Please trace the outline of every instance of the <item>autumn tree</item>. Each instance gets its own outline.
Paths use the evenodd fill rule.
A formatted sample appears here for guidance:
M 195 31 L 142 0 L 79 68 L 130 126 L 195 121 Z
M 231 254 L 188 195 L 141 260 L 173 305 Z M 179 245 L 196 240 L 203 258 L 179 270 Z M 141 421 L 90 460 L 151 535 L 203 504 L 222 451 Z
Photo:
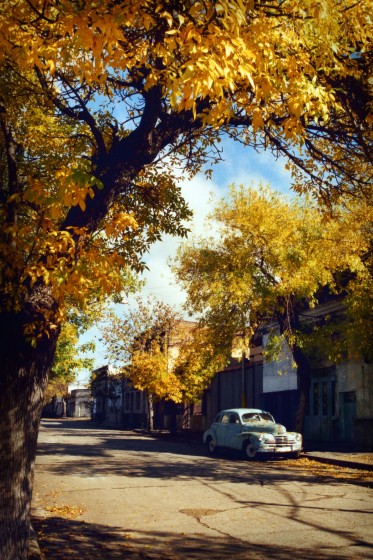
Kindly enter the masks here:
M 177 334 L 177 326 L 181 319 L 173 307 L 163 303 L 151 297 L 144 300 L 138 297 L 135 305 L 131 305 L 121 318 L 114 313 L 107 314 L 106 326 L 103 330 L 103 340 L 106 346 L 110 362 L 122 371 L 123 375 L 128 379 L 135 388 L 145 392 L 148 405 L 148 427 L 153 430 L 153 410 L 154 398 L 159 399 L 164 398 L 176 402 L 181 402 L 183 394 L 180 379 L 174 374 L 174 358 L 170 353 L 170 347 Z
M 220 345 L 216 343 L 216 330 L 210 329 L 206 326 L 195 322 L 192 329 L 185 338 L 180 341 L 178 354 L 175 361 L 174 367 L 174 371 L 181 385 L 184 399 L 189 403 L 197 402 L 203 396 L 203 392 L 208 386 L 212 378 L 216 372 L 222 370 L 227 364 L 228 351 L 226 353 Z
M 189 216 L 175 177 L 177 166 L 191 175 L 221 157 L 217 143 L 222 133 L 257 149 L 266 148 L 288 157 L 297 191 L 309 190 L 318 198 L 333 203 L 340 194 L 371 195 L 371 112 L 369 90 L 370 36 L 370 2 L 294 1 L 285 2 L 242 0 L 221 1 L 117 0 L 102 2 L 71 0 L 22 0 L 0 4 L 0 68 L 1 299 L 0 334 L 1 353 L 0 404 L 1 419 L 0 478 L 3 499 L 0 521 L 0 553 L 9 560 L 26 558 L 33 469 L 40 412 L 60 328 L 69 303 L 86 309 L 92 301 L 124 288 L 122 273 L 128 266 L 141 270 L 144 251 L 164 232 L 185 235 L 183 220 Z
M 338 344 L 323 344 L 323 357 L 341 358 L 341 346 L 355 354 L 367 351 L 367 340 L 372 332 L 372 284 L 371 230 L 373 215 L 370 205 L 356 202 L 344 208 L 333 219 L 325 217 L 309 199 L 289 198 L 274 192 L 267 187 L 255 188 L 236 187 L 232 185 L 226 198 L 217 202 L 210 218 L 215 235 L 190 241 L 181 245 L 174 269 L 181 284 L 188 292 L 187 307 L 191 313 L 200 314 L 200 325 L 210 333 L 210 339 L 215 342 L 216 352 L 228 357 L 239 340 L 249 341 L 259 327 L 276 323 L 279 332 L 289 345 L 298 369 L 300 395 L 296 421 L 298 431 L 302 429 L 303 417 L 309 389 L 310 371 L 310 348 L 314 349 L 316 342 L 315 334 L 321 334 L 325 340 L 326 328 L 336 330 L 335 323 L 323 317 L 323 323 L 305 327 L 301 316 L 316 304 L 322 290 L 327 290 L 336 297 L 343 296 L 347 315 L 338 327 L 340 336 Z M 363 292 L 365 305 L 356 306 Z M 357 337 L 363 331 L 366 335 Z
M 67 322 L 62 325 L 60 334 L 57 344 L 52 366 L 50 372 L 48 384 L 44 398 L 45 404 L 50 401 L 54 402 L 57 396 L 64 398 L 64 410 L 66 406 L 66 399 L 68 396 L 68 387 L 75 381 L 80 370 L 85 369 L 91 370 L 93 366 L 93 359 L 87 356 L 88 353 L 94 350 L 94 343 L 79 344 L 79 330 L 77 326 L 71 322 Z

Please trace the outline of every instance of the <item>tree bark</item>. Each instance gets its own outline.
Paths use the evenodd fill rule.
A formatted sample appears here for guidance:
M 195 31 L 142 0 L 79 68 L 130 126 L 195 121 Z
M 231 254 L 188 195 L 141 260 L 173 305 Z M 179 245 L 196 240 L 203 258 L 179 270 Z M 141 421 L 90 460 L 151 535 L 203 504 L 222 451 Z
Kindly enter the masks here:
M 295 431 L 303 433 L 305 415 L 309 399 L 309 394 L 311 378 L 311 367 L 309 358 L 297 343 L 289 339 L 288 334 L 296 333 L 301 331 L 302 327 L 300 319 L 300 314 L 310 306 L 306 300 L 298 300 L 293 296 L 287 299 L 283 297 L 278 299 L 279 309 L 285 310 L 276 314 L 281 334 L 284 334 L 297 367 L 298 385 L 298 402 L 295 417 Z
M 30 517 L 36 447 L 44 394 L 48 379 L 48 374 L 52 363 L 57 337 L 57 333 L 41 341 L 35 349 L 25 339 L 23 332 L 24 314 L 9 313 L 0 314 L 0 504 L 0 560 L 26 560 L 27 556 L 30 526 Z
M 153 396 L 152 394 L 147 392 L 148 415 L 148 430 L 151 431 L 154 429 L 154 401 Z

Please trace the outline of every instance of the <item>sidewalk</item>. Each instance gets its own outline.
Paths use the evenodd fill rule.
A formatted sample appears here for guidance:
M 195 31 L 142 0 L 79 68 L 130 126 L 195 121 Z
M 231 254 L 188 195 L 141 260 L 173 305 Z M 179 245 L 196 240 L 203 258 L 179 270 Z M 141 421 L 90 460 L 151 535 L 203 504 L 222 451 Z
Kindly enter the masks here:
M 315 450 L 311 451 L 305 451 L 303 454 L 304 457 L 324 463 L 364 470 L 373 471 L 373 452 L 361 452 L 332 450 L 328 451 L 324 450 Z

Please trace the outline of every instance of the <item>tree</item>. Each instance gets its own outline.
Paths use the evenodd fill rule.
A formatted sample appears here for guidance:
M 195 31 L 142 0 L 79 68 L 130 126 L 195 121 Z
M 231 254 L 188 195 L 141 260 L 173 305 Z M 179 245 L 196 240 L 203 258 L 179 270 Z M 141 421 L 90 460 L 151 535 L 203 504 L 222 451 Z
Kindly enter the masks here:
M 182 401 L 182 389 L 179 378 L 174 374 L 173 358 L 169 353 L 171 341 L 176 336 L 177 326 L 180 319 L 177 313 L 172 307 L 152 298 L 143 301 L 137 297 L 137 306 L 131 307 L 122 319 L 114 314 L 108 314 L 107 325 L 103 332 L 104 339 L 111 361 L 116 365 L 121 366 L 123 374 L 132 384 L 136 389 L 144 391 L 147 397 L 149 417 L 148 421 L 149 429 L 153 429 L 153 397 L 160 399 L 165 398 L 177 403 Z
M 218 229 L 217 235 L 192 241 L 181 246 L 174 269 L 179 280 L 188 293 L 187 306 L 190 312 L 201 314 L 200 324 L 210 332 L 218 353 L 228 357 L 238 337 L 244 339 L 244 347 L 260 326 L 275 322 L 290 348 L 297 366 L 300 384 L 300 397 L 296 421 L 298 431 L 302 429 L 304 412 L 308 395 L 310 375 L 310 356 L 306 348 L 315 346 L 314 332 L 320 332 L 320 324 L 310 326 L 302 324 L 302 315 L 316 304 L 322 290 L 327 290 L 336 297 L 344 294 L 348 317 L 354 315 L 354 321 L 343 321 L 338 345 L 328 349 L 324 343 L 324 351 L 337 360 L 342 346 L 354 353 L 364 351 L 367 345 L 365 336 L 360 336 L 360 345 L 356 334 L 363 332 L 372 333 L 372 290 L 372 271 L 371 236 L 367 234 L 373 222 L 372 208 L 365 203 L 351 204 L 349 208 L 340 209 L 340 215 L 327 220 L 309 199 L 290 199 L 263 187 L 257 189 L 231 186 L 228 197 L 217 202 L 211 217 L 210 229 Z M 370 302 L 369 307 L 355 305 L 365 289 L 365 303 Z M 331 323 L 327 326 L 335 329 L 335 324 Z M 244 318 L 250 316 L 250 325 Z
M 190 214 L 180 194 L 175 175 L 176 163 L 189 175 L 198 172 L 206 162 L 220 160 L 218 140 L 225 133 L 248 145 L 286 155 L 293 169 L 296 190 L 311 189 L 315 196 L 333 202 L 342 193 L 371 195 L 371 159 L 369 78 L 370 4 L 367 0 L 339 4 L 326 0 L 320 5 L 312 0 L 283 2 L 243 0 L 226 2 L 131 0 L 101 2 L 22 0 L 0 6 L 0 53 L 1 301 L 0 334 L 1 347 L 0 408 L 1 415 L 0 482 L 3 488 L 0 536 L 1 553 L 10 560 L 26 558 L 33 469 L 40 412 L 60 328 L 70 304 L 83 308 L 113 292 L 119 294 L 125 285 L 122 270 L 143 268 L 142 255 L 163 232 L 186 235 L 184 221 Z
M 189 335 L 182 340 L 179 347 L 179 352 L 174 364 L 174 371 L 182 387 L 183 398 L 190 403 L 196 402 L 203 396 L 203 392 L 208 386 L 214 374 L 224 368 L 227 363 L 227 353 L 217 344 L 214 331 L 196 323 Z
M 47 402 L 54 399 L 58 396 L 63 397 L 66 407 L 66 399 L 68 395 L 68 386 L 72 384 L 76 379 L 77 373 L 82 369 L 91 369 L 93 365 L 93 359 L 83 355 L 86 353 L 94 350 L 94 343 L 89 343 L 81 345 L 78 344 L 79 338 L 79 328 L 71 322 L 67 322 L 62 325 L 60 335 L 58 339 L 57 345 L 46 391 L 44 401 Z

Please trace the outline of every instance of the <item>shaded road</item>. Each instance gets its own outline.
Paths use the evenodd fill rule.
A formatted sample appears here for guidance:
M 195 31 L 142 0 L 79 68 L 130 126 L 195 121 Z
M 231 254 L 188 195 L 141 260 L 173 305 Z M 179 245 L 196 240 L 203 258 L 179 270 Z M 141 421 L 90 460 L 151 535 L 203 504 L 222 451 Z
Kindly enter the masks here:
M 236 456 L 222 455 L 216 458 L 207 458 L 201 445 L 156 440 L 126 431 L 114 431 L 95 427 L 91 422 L 64 420 L 43 421 L 40 435 L 34 494 L 34 524 L 47 560 L 114 559 L 132 559 L 197 560 L 206 557 L 213 560 L 232 558 L 249 560 L 298 558 L 306 560 L 373 558 L 372 543 L 373 493 L 371 489 L 344 483 L 334 479 L 320 479 L 308 471 L 291 468 L 291 461 L 284 464 L 279 460 L 249 463 Z

